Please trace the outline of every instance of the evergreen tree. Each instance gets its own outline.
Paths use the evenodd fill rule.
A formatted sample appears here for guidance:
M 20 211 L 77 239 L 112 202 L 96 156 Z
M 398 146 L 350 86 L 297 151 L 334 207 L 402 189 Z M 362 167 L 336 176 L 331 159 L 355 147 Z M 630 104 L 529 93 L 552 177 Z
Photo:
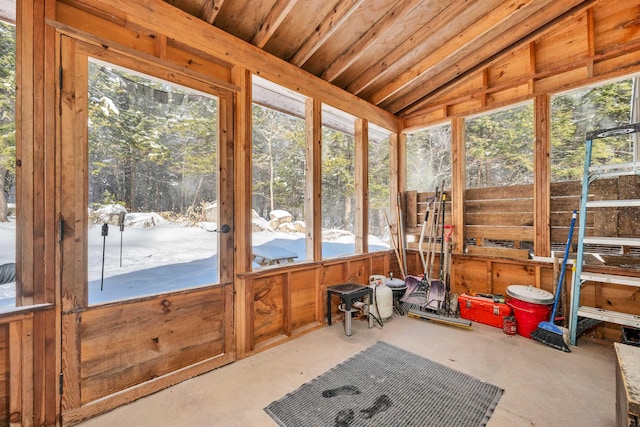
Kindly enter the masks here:
M 586 132 L 616 127 L 629 123 L 632 85 L 632 79 L 574 91 L 552 97 L 551 131 L 552 155 L 552 177 L 553 181 L 572 180 L 580 180 L 583 172 Z M 592 151 L 592 165 L 630 162 L 633 158 L 633 142 L 627 135 L 594 140 Z
M 121 202 L 131 211 L 169 211 L 179 214 L 198 214 L 202 203 L 216 200 L 217 188 L 217 100 L 213 97 L 191 93 L 169 84 L 91 62 L 90 67 L 89 145 L 90 187 L 90 203 L 106 203 Z
M 291 213 L 294 220 L 303 219 L 304 215 L 305 163 L 305 148 L 306 144 L 304 120 L 263 106 L 253 105 L 252 177 L 253 207 L 260 216 L 267 217 L 270 211 L 277 209 L 282 209 Z
M 353 217 L 355 208 L 355 172 L 354 143 L 353 136 L 323 126 L 322 151 L 322 223 L 325 228 L 338 228 L 354 232 L 354 227 Z
M 420 191 L 433 191 L 436 187 L 441 187 L 444 179 L 446 188 L 450 188 L 452 171 L 451 158 L 451 126 L 447 124 L 426 129 L 409 135 L 407 141 L 407 174 L 408 188 Z
M 533 118 L 533 105 L 529 103 L 523 106 L 500 111 L 467 120 L 466 125 L 466 148 L 467 188 L 471 188 L 526 184 L 533 182 L 533 147 L 534 143 Z
M 16 64 L 15 56 L 16 40 L 15 26 L 0 21 L 0 222 L 6 222 L 8 218 L 8 200 L 13 194 L 15 190 L 15 149 L 16 141 L 15 110 L 16 88 L 15 74 Z

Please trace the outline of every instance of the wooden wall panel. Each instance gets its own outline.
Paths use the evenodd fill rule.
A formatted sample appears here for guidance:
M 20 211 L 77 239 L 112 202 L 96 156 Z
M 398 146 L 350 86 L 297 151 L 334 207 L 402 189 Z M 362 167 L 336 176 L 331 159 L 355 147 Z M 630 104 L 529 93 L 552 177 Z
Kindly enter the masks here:
M 470 99 L 451 105 L 447 107 L 447 116 L 453 116 L 469 114 L 481 110 L 484 106 L 483 100 L 478 99 Z
M 346 267 L 345 263 L 328 263 L 324 265 L 323 272 L 323 284 L 329 286 L 338 284 L 343 283 L 346 276 L 345 271 Z
M 316 317 L 318 300 L 318 292 L 319 284 L 316 280 L 316 269 L 309 269 L 307 270 L 295 271 L 290 274 L 291 290 L 291 329 L 294 330 L 300 328 L 318 321 Z
M 555 74 L 549 77 L 541 78 L 534 81 L 534 93 L 551 93 L 566 90 L 575 86 L 576 81 L 583 81 L 587 80 L 591 77 L 589 67 L 585 66 L 572 68 L 570 70 Z
M 637 71 L 637 69 L 640 64 L 640 56 L 637 51 L 633 51 L 633 52 L 600 60 L 594 62 L 593 69 L 594 75 L 605 75 L 609 74 L 615 76 L 627 74 Z
M 285 267 L 273 268 L 242 274 L 238 282 L 251 291 L 253 298 L 243 301 L 236 299 L 236 303 L 247 307 L 236 307 L 235 310 L 245 310 L 253 314 L 251 319 L 244 324 L 244 329 L 237 332 L 244 337 L 246 351 L 238 353 L 238 357 L 244 357 L 255 352 L 277 345 L 293 337 L 321 327 L 325 323 L 326 303 L 326 287 L 350 282 L 367 285 L 370 273 L 388 275 L 388 271 L 395 271 L 399 277 L 397 266 L 390 265 L 391 253 L 387 251 L 365 255 L 357 255 L 307 264 L 297 264 Z M 332 310 L 338 316 L 342 315 L 337 308 L 339 297 L 333 297 Z
M 371 253 L 371 264 L 370 275 L 384 275 L 388 277 L 390 260 L 390 255 L 388 251 L 382 252 Z
M 534 266 L 529 265 L 507 264 L 495 262 L 494 264 L 492 261 L 492 293 L 506 295 L 506 288 L 511 285 L 524 285 L 536 287 L 536 270 Z
M 508 82 L 514 81 L 518 79 L 526 78 L 530 67 L 530 50 L 528 45 L 527 45 L 511 52 L 492 65 L 487 68 L 488 84 L 489 87 L 499 86 Z
M 452 276 L 451 290 L 455 293 L 468 293 L 472 291 L 480 293 L 491 293 L 490 275 L 487 271 L 487 262 L 483 260 L 462 260 L 455 255 L 452 260 Z
M 0 327 L 0 424 L 5 425 L 9 425 L 10 415 L 10 390 L 9 386 L 10 382 L 9 373 L 9 326 L 3 323 Z
M 82 404 L 89 402 L 224 353 L 225 325 L 225 305 L 224 286 L 204 290 L 173 294 L 125 304 L 113 304 L 92 308 L 83 313 L 79 333 L 81 341 L 81 385 Z
M 589 53 L 588 37 L 584 37 L 587 30 L 587 14 L 585 13 L 560 28 L 556 31 L 549 34 L 535 42 L 535 51 L 536 71 L 539 72 L 551 69 L 565 64 L 569 64 L 588 57 Z
M 476 189 L 465 190 L 464 217 L 466 237 L 480 239 L 524 241 L 532 241 L 534 234 L 534 214 L 533 185 L 519 185 L 515 186 Z M 572 211 L 578 209 L 580 200 L 581 182 L 559 182 L 551 184 L 549 217 L 551 243 L 566 243 Z M 601 208 L 587 216 L 586 236 L 638 237 L 638 230 L 636 225 L 640 220 L 640 213 L 634 208 Z M 593 184 L 589 200 L 640 198 L 640 176 L 624 176 L 616 179 L 602 179 Z M 423 202 L 432 193 L 426 192 L 417 194 L 417 218 L 422 220 L 426 206 Z M 419 235 L 420 227 L 407 227 L 405 229 L 409 235 Z M 413 242 L 408 247 L 417 248 L 417 242 Z M 573 242 L 577 242 L 577 233 L 574 233 Z M 548 256 L 546 249 L 544 254 L 539 256 Z
M 518 100 L 524 100 L 531 95 L 531 88 L 528 82 L 514 87 L 512 87 L 499 91 L 488 94 L 485 101 L 487 106 L 497 107 L 516 102 Z
M 599 7 L 595 8 L 593 13 L 595 22 L 594 31 L 596 52 L 600 52 L 627 43 L 631 41 L 640 39 L 640 28 L 637 24 L 637 20 L 640 15 L 640 5 L 636 2 L 628 1 L 610 0 L 602 3 Z
M 348 282 L 364 284 L 368 283 L 370 270 L 369 266 L 370 260 L 366 259 L 355 259 L 347 263 L 347 275 L 344 281 Z
M 524 260 L 519 261 L 486 257 L 477 257 L 465 255 L 454 255 L 452 262 L 452 273 L 451 292 L 456 293 L 493 293 L 507 296 L 507 287 L 513 285 L 530 285 L 554 293 L 554 267 L 551 261 L 547 262 Z M 570 267 L 565 276 L 564 298 L 567 299 L 571 280 Z M 567 314 L 561 311 L 559 315 Z
M 253 336 L 256 343 L 268 340 L 284 333 L 286 328 L 285 321 L 285 308 L 284 304 L 285 298 L 285 286 L 287 282 L 287 276 L 283 272 L 277 275 L 256 279 L 253 282 Z

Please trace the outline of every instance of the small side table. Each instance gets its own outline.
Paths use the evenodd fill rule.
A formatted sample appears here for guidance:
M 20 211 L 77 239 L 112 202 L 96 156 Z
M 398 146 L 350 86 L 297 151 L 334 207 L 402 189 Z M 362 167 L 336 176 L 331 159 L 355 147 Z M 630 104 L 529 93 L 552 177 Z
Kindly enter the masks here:
M 364 298 L 364 303 L 367 307 L 367 313 L 373 294 L 373 289 L 367 286 L 351 283 L 349 284 L 344 284 L 331 286 L 327 287 L 327 317 L 329 327 L 332 323 L 332 319 L 331 300 L 332 294 L 339 296 L 344 307 L 345 314 L 344 317 L 344 323 L 345 333 L 347 336 L 351 336 L 351 314 L 354 301 Z M 373 319 L 368 314 L 369 328 L 373 328 Z

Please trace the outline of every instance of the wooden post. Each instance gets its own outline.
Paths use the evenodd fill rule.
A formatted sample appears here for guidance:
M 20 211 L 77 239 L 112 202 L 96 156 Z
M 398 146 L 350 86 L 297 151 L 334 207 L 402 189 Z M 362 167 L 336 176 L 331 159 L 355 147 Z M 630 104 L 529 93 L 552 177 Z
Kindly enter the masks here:
M 368 207 L 369 203 L 368 186 L 368 121 L 365 119 L 356 119 L 355 124 L 355 196 L 356 200 L 355 219 L 355 251 L 359 254 L 368 252 Z
M 389 205 L 390 211 L 389 216 L 390 231 L 391 236 L 395 234 L 398 226 L 395 213 L 398 206 L 398 199 L 397 195 L 405 188 L 406 184 L 406 134 L 391 133 L 390 138 L 390 201 Z
M 459 254 L 464 253 L 465 245 L 465 234 L 464 209 L 466 182 L 466 159 L 465 140 L 464 136 L 465 130 L 465 125 L 464 118 L 457 117 L 452 120 L 451 133 L 452 178 L 451 201 L 452 213 L 451 220 L 453 227 L 453 233 L 454 253 Z
M 551 194 L 550 135 L 550 98 L 547 94 L 536 96 L 535 101 L 534 121 L 535 125 L 534 168 L 534 252 L 535 256 L 550 256 L 551 250 L 550 223 L 550 214 L 551 210 L 550 203 Z
M 234 67 L 232 74 L 233 81 L 240 89 L 235 98 L 235 147 L 234 152 L 235 164 L 234 168 L 235 192 L 235 225 L 234 235 L 236 248 L 234 259 L 236 278 L 234 283 L 235 291 L 234 305 L 236 340 L 236 351 L 239 356 L 251 351 L 251 329 L 250 320 L 252 313 L 247 303 L 249 298 L 246 279 L 237 279 L 237 272 L 251 271 L 251 181 L 252 174 L 251 163 L 251 119 L 252 91 L 251 72 L 241 67 Z
M 306 235 L 306 249 L 307 259 L 318 261 L 322 259 L 321 209 L 321 199 L 322 166 L 321 151 L 322 138 L 321 103 L 319 99 L 307 99 L 305 116 L 306 124 L 306 168 L 305 179 L 306 183 L 305 192 L 305 213 Z

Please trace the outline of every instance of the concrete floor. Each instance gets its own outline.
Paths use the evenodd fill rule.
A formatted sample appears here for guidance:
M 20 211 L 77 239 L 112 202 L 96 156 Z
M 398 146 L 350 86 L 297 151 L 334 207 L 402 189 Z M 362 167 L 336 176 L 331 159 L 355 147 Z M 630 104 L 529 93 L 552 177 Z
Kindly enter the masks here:
M 615 354 L 614 349 L 582 341 L 568 354 L 520 336 L 508 336 L 500 329 L 474 323 L 472 331 L 402 316 L 395 315 L 381 328 L 368 329 L 366 321 L 353 321 L 353 335 L 346 338 L 341 322 L 307 334 L 284 344 L 151 395 L 80 424 L 84 427 L 121 426 L 274 426 L 278 425 L 262 410 L 266 406 L 379 340 L 387 342 L 505 389 L 488 427 L 552 426 L 588 426 L 607 427 L 615 425 Z

